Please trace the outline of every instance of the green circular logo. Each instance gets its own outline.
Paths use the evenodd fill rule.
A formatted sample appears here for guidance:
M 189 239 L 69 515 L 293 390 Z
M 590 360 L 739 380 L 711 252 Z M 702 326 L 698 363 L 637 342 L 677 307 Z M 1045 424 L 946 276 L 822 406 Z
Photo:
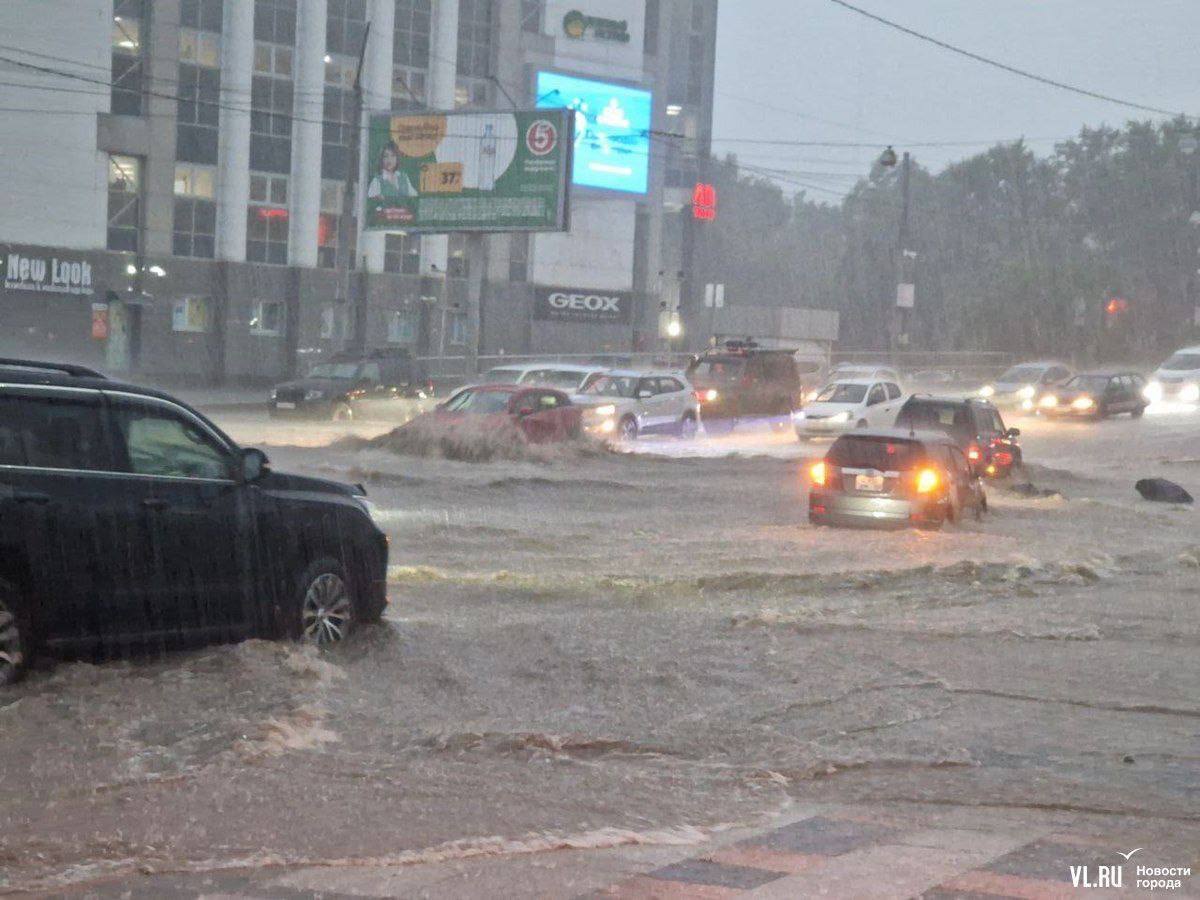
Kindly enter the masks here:
M 572 10 L 565 15 L 563 21 L 563 30 L 566 35 L 574 39 L 582 39 L 586 33 L 587 18 L 584 14 L 577 10 Z

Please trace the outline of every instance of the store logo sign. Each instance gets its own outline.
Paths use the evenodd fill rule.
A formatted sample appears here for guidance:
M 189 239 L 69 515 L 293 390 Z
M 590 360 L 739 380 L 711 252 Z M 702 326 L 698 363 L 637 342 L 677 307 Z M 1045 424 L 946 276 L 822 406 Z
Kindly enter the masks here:
M 4 263 L 3 283 L 4 289 L 26 291 L 80 295 L 93 295 L 93 273 L 91 263 L 78 259 L 64 259 L 27 254 L 20 252 L 7 252 L 0 256 Z
M 631 39 L 628 28 L 628 22 L 624 20 L 617 20 L 587 15 L 578 10 L 572 10 L 563 17 L 563 32 L 568 37 L 580 41 L 589 35 L 596 40 L 620 43 L 629 43 Z
M 537 287 L 535 291 L 535 302 L 534 319 L 546 321 L 565 321 L 603 323 L 620 323 L 629 321 L 632 294 L 628 292 L 587 290 L 552 287 Z

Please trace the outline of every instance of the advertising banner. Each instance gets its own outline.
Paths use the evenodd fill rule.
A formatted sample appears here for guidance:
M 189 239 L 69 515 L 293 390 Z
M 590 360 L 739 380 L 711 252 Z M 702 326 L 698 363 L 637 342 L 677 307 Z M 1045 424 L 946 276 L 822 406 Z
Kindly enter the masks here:
M 564 231 L 568 228 L 568 191 L 573 141 L 573 116 L 562 108 L 509 112 L 465 112 L 371 116 L 368 145 L 368 172 L 365 196 L 365 228 L 370 231 L 443 232 Z
M 544 321 L 582 322 L 606 324 L 630 323 L 633 297 L 632 292 L 624 291 L 537 286 L 534 290 L 534 319 Z
M 35 250 L 29 251 L 13 246 L 0 246 L 0 272 L 3 276 L 2 283 L 5 290 L 88 296 L 94 295 L 92 263 L 80 255 L 59 256 Z

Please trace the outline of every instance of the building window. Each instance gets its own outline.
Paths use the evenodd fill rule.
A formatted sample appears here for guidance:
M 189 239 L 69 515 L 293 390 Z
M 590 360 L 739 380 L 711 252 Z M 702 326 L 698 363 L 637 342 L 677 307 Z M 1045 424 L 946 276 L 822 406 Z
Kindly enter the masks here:
M 658 44 L 660 13 L 660 0 L 646 0 L 646 5 L 644 23 L 644 54 L 653 55 L 658 52 Z
M 343 183 L 327 180 L 322 182 L 321 191 L 321 210 L 318 222 L 318 266 L 325 268 L 335 268 L 337 264 L 337 253 L 343 194 Z M 351 254 L 354 250 L 354 238 L 355 222 L 352 218 L 350 227 L 351 237 Z
M 209 306 L 207 298 L 189 297 L 175 300 L 172 306 L 172 330 L 176 332 L 189 333 L 203 333 L 209 331 L 210 325 Z
M 254 17 L 254 35 L 256 40 L 280 45 L 294 46 L 296 41 L 296 0 L 255 0 Z
M 173 254 L 179 256 L 213 258 L 215 254 L 216 209 L 215 204 L 215 170 L 207 167 L 190 165 L 177 165 L 175 170 L 174 195 Z
M 470 77 L 488 78 L 492 73 L 491 61 L 493 25 L 492 0 L 459 0 L 457 67 L 458 74 Z
M 687 102 L 692 105 L 701 105 L 704 92 L 704 80 L 706 69 L 706 39 L 700 35 L 693 35 L 689 42 L 689 58 L 688 62 L 689 70 L 687 92 Z
M 417 315 L 411 312 L 398 310 L 388 312 L 387 323 L 387 341 L 391 344 L 414 344 L 417 339 Z
M 467 243 L 465 234 L 460 233 L 451 233 L 448 239 L 447 275 L 451 277 L 469 277 L 469 263 L 466 251 Z
M 272 75 L 284 78 L 291 79 L 293 75 L 293 50 L 292 46 L 277 45 L 265 43 L 255 43 L 254 72 L 263 75 Z
M 446 310 L 445 329 L 444 329 L 446 344 L 453 346 L 465 346 L 467 342 L 467 317 L 465 313 Z
M 291 145 L 293 98 L 294 93 L 293 84 L 290 80 L 257 74 L 252 77 L 250 168 L 257 171 L 288 173 L 291 167 Z M 289 67 L 291 56 L 290 48 L 275 48 L 259 45 L 269 51 L 286 51 Z M 267 56 L 275 62 L 283 56 L 268 51 Z
M 201 66 L 220 68 L 220 47 L 221 37 L 218 33 L 198 31 L 194 29 L 183 28 L 179 29 L 179 60 Z
M 541 32 L 545 8 L 545 0 L 521 0 L 521 27 L 524 32 L 536 34 Z
M 148 10 L 143 0 L 114 0 L 111 48 L 111 112 L 120 115 L 141 115 L 144 71 L 143 52 Z
M 486 107 L 490 105 L 490 82 L 464 78 L 458 78 L 456 83 L 455 96 L 455 108 L 472 107 Z
M 385 234 L 385 256 L 384 265 L 385 271 L 406 274 L 418 274 L 420 270 L 420 239 L 419 235 L 397 234 Z
M 222 32 L 223 12 L 223 0 L 180 0 L 180 26 L 218 33 Z M 236 0 L 237 3 L 245 0 Z
M 392 105 L 392 111 L 397 111 L 426 108 L 427 104 L 426 84 L 427 80 L 425 72 L 407 69 L 397 65 L 394 70 Z
M 209 164 L 217 164 L 220 88 L 220 70 L 216 68 L 189 62 L 181 62 L 178 71 L 178 93 L 176 134 L 176 158 L 181 161 Z
M 396 0 L 393 45 L 393 63 L 398 66 L 404 66 L 425 70 L 429 68 L 431 21 L 431 0 Z
M 278 336 L 282 334 L 284 322 L 284 303 L 280 301 L 270 301 L 260 300 L 254 302 L 252 306 L 249 328 L 251 334 L 268 336 Z
M 128 156 L 110 155 L 108 172 L 107 249 L 137 253 L 140 248 L 141 219 L 140 215 L 141 171 L 140 159 Z
M 325 304 L 321 311 L 321 320 L 320 335 L 322 339 L 338 342 L 344 341 L 349 336 L 349 329 L 348 325 L 349 319 L 348 310 L 345 304 Z
M 287 258 L 289 222 L 288 199 L 288 178 L 282 175 L 252 172 L 250 178 L 250 204 L 248 208 L 246 257 L 250 261 L 286 265 Z
M 325 65 L 325 79 L 322 132 L 322 178 L 345 179 L 347 171 L 350 143 L 354 130 L 352 89 L 354 78 L 355 63 L 333 59 Z
M 366 12 L 366 0 L 328 0 L 326 27 L 326 51 L 332 54 L 338 53 L 358 58 L 365 34 Z
M 512 233 L 510 237 L 509 281 L 517 283 L 528 281 L 530 237 L 527 233 Z

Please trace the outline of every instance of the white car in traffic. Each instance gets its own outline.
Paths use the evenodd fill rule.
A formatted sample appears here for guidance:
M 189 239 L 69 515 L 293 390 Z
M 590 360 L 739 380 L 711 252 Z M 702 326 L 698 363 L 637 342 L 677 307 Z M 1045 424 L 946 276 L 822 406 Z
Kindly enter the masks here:
M 1171 401 L 1187 404 L 1194 404 L 1200 401 L 1200 345 L 1179 349 L 1153 373 L 1144 391 L 1145 398 L 1152 403 Z
M 643 434 L 668 433 L 687 438 L 694 437 L 700 423 L 700 402 L 693 387 L 682 373 L 669 371 L 610 370 L 596 378 L 581 392 L 572 397 L 572 402 L 584 407 L 583 419 L 585 430 L 589 433 L 632 440 Z
M 902 403 L 902 392 L 896 381 L 879 381 L 872 379 L 846 379 L 832 382 L 821 389 L 814 400 L 793 413 L 792 419 L 797 436 L 802 439 L 824 436 L 833 436 L 854 428 L 885 428 L 893 425 Z

